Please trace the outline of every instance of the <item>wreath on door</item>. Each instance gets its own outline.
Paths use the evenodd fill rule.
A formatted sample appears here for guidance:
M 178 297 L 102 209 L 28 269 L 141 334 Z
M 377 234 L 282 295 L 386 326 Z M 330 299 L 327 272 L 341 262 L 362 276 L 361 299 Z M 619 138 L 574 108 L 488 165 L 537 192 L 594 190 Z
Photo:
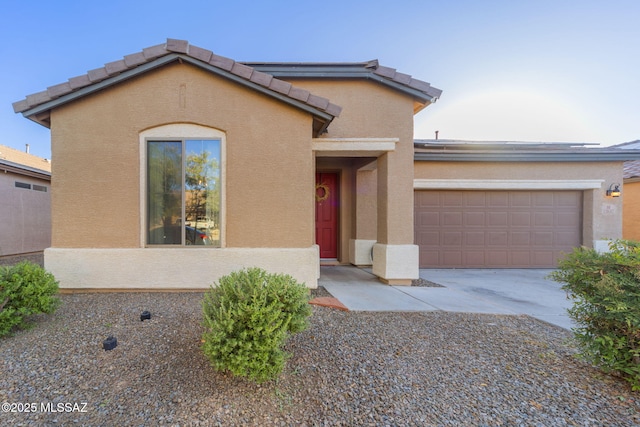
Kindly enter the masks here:
M 316 184 L 315 190 L 315 194 L 316 202 L 320 203 L 328 199 L 330 194 L 330 192 L 329 187 L 325 184 Z M 322 194 L 320 195 L 318 190 L 322 190 Z

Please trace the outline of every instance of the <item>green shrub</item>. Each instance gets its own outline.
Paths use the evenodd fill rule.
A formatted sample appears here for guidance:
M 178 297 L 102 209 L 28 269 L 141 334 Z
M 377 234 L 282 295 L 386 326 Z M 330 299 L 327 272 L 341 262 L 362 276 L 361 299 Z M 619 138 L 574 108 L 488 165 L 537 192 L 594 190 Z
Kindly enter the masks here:
M 38 265 L 26 261 L 12 266 L 0 267 L 0 337 L 9 334 L 14 327 L 24 327 L 26 323 L 26 317 L 35 314 L 55 312 L 60 300 L 54 296 L 58 290 L 58 284 L 53 275 Z
M 263 382 L 275 378 L 281 373 L 288 355 L 282 348 L 290 335 L 304 330 L 307 326 L 307 319 L 311 312 L 308 302 L 308 289 L 290 276 L 279 274 L 271 274 L 259 268 L 249 268 L 220 278 L 218 285 L 209 289 L 203 300 L 203 310 L 205 331 L 203 335 L 203 350 L 216 370 L 228 370 L 234 375 L 246 377 L 257 382 Z
M 568 312 L 577 325 L 573 330 L 582 358 L 599 367 L 606 372 L 617 373 L 630 382 L 634 390 L 640 390 L 640 242 L 619 240 L 612 242 L 608 253 L 599 253 L 592 249 L 578 248 L 559 262 L 559 269 L 549 275 L 553 280 L 564 283 L 563 288 L 575 302 Z

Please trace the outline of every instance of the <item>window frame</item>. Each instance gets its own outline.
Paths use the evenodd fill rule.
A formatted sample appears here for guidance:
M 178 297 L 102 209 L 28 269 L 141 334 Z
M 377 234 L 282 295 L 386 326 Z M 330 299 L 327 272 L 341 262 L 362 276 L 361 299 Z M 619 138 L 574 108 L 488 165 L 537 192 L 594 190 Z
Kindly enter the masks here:
M 159 126 L 140 132 L 140 214 L 140 246 L 151 248 L 195 248 L 218 249 L 226 246 L 226 214 L 226 199 L 225 195 L 226 181 L 225 167 L 226 163 L 226 134 L 218 129 L 187 123 L 179 123 Z M 152 244 L 148 242 L 149 213 L 148 198 L 148 153 L 149 143 L 154 141 L 161 142 L 182 142 L 182 163 L 184 168 L 186 144 L 188 140 L 218 140 L 220 145 L 219 174 L 220 184 L 219 217 L 219 245 L 188 245 L 184 243 L 176 244 Z M 182 218 L 185 218 L 185 174 L 183 169 L 182 174 L 182 199 L 181 204 Z M 185 233 L 183 229 L 181 242 L 185 242 Z

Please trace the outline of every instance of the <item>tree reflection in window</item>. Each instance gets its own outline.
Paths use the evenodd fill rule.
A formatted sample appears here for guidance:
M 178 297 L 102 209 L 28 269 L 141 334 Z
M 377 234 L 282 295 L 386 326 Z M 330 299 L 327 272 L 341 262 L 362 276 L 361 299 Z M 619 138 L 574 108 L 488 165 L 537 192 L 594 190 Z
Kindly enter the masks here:
M 208 245 L 219 247 L 221 239 L 220 232 L 220 140 L 182 140 L 180 141 L 149 141 L 148 146 L 148 227 L 147 243 L 153 245 Z

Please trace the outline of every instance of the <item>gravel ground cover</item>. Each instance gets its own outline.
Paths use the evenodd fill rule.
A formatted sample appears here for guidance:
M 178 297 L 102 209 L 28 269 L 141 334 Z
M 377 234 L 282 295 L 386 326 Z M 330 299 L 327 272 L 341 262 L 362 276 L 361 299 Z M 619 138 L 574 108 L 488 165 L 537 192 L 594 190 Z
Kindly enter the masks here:
M 437 312 L 417 313 L 346 312 L 314 306 L 309 329 L 293 337 L 286 346 L 293 355 L 279 380 L 259 385 L 212 370 L 201 351 L 201 293 L 98 293 L 62 295 L 63 304 L 55 314 L 37 317 L 33 328 L 0 340 L 0 402 L 12 403 L 0 413 L 1 426 L 253 426 L 600 426 L 640 426 L 640 401 L 623 380 L 602 374 L 573 357 L 575 350 L 568 344 L 569 332 L 526 316 L 504 316 Z M 111 334 L 117 338 L 118 346 L 109 352 L 102 349 L 102 341 Z M 150 310 L 152 319 L 140 322 L 140 312 Z M 321 288 L 313 295 L 328 296 Z

